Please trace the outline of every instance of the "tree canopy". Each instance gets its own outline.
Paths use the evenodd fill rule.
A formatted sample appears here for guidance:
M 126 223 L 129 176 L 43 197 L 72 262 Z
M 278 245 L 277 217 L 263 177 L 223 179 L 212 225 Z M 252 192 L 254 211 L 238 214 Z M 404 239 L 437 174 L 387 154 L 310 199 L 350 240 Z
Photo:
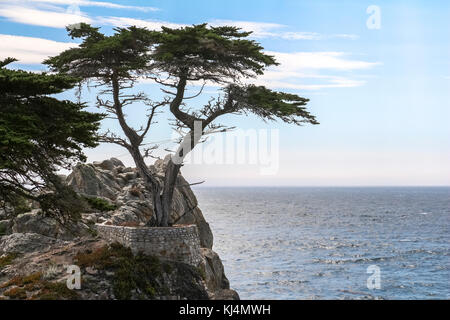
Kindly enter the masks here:
M 76 201 L 70 202 L 76 196 L 64 186 L 56 175 L 59 168 L 69 168 L 73 162 L 86 160 L 82 150 L 86 147 L 95 147 L 97 143 L 96 132 L 103 115 L 84 111 L 85 105 L 65 100 L 60 100 L 52 96 L 74 87 L 78 80 L 64 75 L 50 75 L 7 69 L 6 65 L 16 60 L 9 58 L 0 62 L 0 204 L 6 207 L 10 207 L 21 197 L 38 201 L 45 212 L 63 218 L 77 213 Z

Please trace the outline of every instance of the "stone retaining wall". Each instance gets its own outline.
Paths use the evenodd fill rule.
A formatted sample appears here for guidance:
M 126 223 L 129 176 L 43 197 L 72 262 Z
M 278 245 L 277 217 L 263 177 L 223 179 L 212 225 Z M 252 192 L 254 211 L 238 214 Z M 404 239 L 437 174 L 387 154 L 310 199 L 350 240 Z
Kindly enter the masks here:
M 188 225 L 169 227 L 127 227 L 108 225 L 96 224 L 97 231 L 101 237 L 110 242 L 117 242 L 131 249 L 134 253 L 141 252 L 151 255 L 157 256 L 163 259 L 183 262 L 194 266 L 198 266 L 202 260 L 200 249 L 200 241 L 196 225 Z

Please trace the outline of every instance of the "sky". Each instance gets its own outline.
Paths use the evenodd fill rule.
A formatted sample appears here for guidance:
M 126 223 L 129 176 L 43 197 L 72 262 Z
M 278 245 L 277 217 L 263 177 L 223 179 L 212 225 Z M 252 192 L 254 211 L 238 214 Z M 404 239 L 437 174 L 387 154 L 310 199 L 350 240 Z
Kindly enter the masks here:
M 227 143 L 227 134 L 215 134 L 197 151 L 199 160 L 188 161 L 181 171 L 190 182 L 205 181 L 204 186 L 432 186 L 450 185 L 450 1 L 348 1 L 250 0 L 205 1 L 201 0 L 183 1 L 168 0 L 148 1 L 31 0 L 27 1 L 0 0 L 0 59 L 11 56 L 21 60 L 10 67 L 34 71 L 47 70 L 40 62 L 78 44 L 68 37 L 64 26 L 72 23 L 87 22 L 99 27 L 107 34 L 112 34 L 113 28 L 134 25 L 158 30 L 162 25 L 176 27 L 207 22 L 212 25 L 232 25 L 254 33 L 250 35 L 281 63 L 253 82 L 276 90 L 294 93 L 310 99 L 308 110 L 317 117 L 320 125 L 307 125 L 300 127 L 279 122 L 263 122 L 255 116 L 226 115 L 220 123 L 240 128 L 236 133 L 255 137 L 259 144 L 255 155 L 244 151 L 244 159 L 226 159 L 233 145 Z M 176 136 L 166 121 L 172 116 L 162 113 L 146 142 L 162 142 L 157 156 L 174 147 L 169 141 Z M 85 151 L 90 162 L 116 157 L 128 165 L 133 164 L 126 150 L 114 145 L 102 145 Z M 125 112 L 130 122 L 137 126 L 147 113 L 143 106 L 134 106 Z M 158 87 L 143 81 L 135 89 L 144 91 L 152 97 L 162 97 Z M 206 87 L 200 98 L 193 103 L 200 105 L 216 94 L 218 87 Z M 89 105 L 93 104 L 96 93 L 85 89 L 81 98 Z M 105 120 L 101 128 L 120 132 L 120 128 L 112 120 Z M 72 91 L 62 95 L 67 99 L 75 99 Z M 190 88 L 194 94 L 198 85 Z

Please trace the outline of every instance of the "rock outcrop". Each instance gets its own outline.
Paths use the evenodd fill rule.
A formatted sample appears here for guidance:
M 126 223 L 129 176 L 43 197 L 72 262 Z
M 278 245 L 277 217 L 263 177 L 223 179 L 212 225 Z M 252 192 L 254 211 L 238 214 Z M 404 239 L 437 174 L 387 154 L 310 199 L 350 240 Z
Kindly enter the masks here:
M 45 247 L 41 246 L 38 251 L 31 251 L 27 253 L 15 254 L 0 272 L 0 299 L 81 299 L 85 300 L 134 299 L 159 299 L 163 300 L 188 299 L 208 299 L 212 298 L 208 291 L 200 272 L 192 266 L 174 261 L 161 261 L 154 257 L 140 255 L 136 256 L 127 248 L 97 239 L 82 239 L 68 242 L 55 241 L 49 246 Z M 75 264 L 80 267 L 82 275 L 80 290 L 69 290 L 66 284 L 68 277 L 68 266 Z
M 125 247 L 118 248 L 95 235 L 94 224 L 100 224 L 130 226 L 141 226 L 150 220 L 155 219 L 150 192 L 145 187 L 135 168 L 126 168 L 120 160 L 112 159 L 90 164 L 78 164 L 66 179 L 66 183 L 73 187 L 76 192 L 86 197 L 89 203 L 93 202 L 92 209 L 82 215 L 82 221 L 73 226 L 68 230 L 49 218 L 42 216 L 38 208 L 12 219 L 0 212 L 0 299 L 52 298 L 61 299 L 239 299 L 238 293 L 231 289 L 219 256 L 212 250 L 213 236 L 209 226 L 198 206 L 198 202 L 189 185 L 181 175 L 178 177 L 170 223 L 175 224 L 196 224 L 199 232 L 202 262 L 196 267 L 177 261 L 160 260 L 156 257 L 135 255 Z M 66 265 L 81 265 L 84 284 L 83 289 L 75 292 L 66 290 L 65 281 L 67 277 Z M 165 161 L 159 160 L 150 168 L 159 178 L 164 176 Z M 18 280 L 34 278 L 32 284 L 27 285 Z M 118 283 L 134 283 L 134 287 L 121 287 Z M 131 270 L 122 270 L 124 258 Z M 136 279 L 118 279 L 119 276 L 136 277 Z M 146 264 L 138 265 L 145 260 Z
M 57 243 L 62 243 L 62 242 L 54 238 L 49 237 L 34 233 L 12 233 L 12 234 L 1 237 L 0 246 L 0 256 L 10 253 L 19 254 L 23 254 L 33 252 L 41 251 L 46 249 Z
M 113 204 L 118 208 L 111 212 L 96 212 L 84 216 L 94 223 L 104 223 L 116 225 L 123 223 L 131 223 L 144 224 L 150 219 L 154 219 L 154 215 L 151 194 L 145 187 L 142 179 L 135 168 L 126 168 L 120 160 L 114 158 L 91 164 L 78 164 L 67 178 L 67 183 L 79 193 L 91 197 L 103 198 Z M 210 228 L 198 206 L 197 200 L 186 180 L 180 175 L 178 179 L 173 198 L 172 211 L 168 222 L 172 224 L 196 224 L 198 228 L 202 247 L 212 248 L 213 242 L 213 236 Z M 163 177 L 165 168 L 164 160 L 158 160 L 150 167 L 156 176 Z

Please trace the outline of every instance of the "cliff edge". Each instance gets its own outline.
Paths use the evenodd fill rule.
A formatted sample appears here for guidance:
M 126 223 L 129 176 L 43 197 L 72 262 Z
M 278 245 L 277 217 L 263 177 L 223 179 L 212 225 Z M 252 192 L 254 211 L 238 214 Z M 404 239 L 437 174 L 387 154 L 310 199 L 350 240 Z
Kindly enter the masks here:
M 63 178 L 74 190 L 85 198 L 89 204 L 90 209 L 82 215 L 82 220 L 68 230 L 52 220 L 41 215 L 37 207 L 12 219 L 7 219 L 6 213 L 0 211 L 0 299 L 239 299 L 238 293 L 230 289 L 229 282 L 225 275 L 223 265 L 218 255 L 212 250 L 213 236 L 209 225 L 204 218 L 195 196 L 186 180 L 179 174 L 170 220 L 171 224 L 188 225 L 193 224 L 197 226 L 200 245 L 201 261 L 197 266 L 135 252 L 125 246 L 102 239 L 98 234 L 95 226 L 99 224 L 115 226 L 138 227 L 155 218 L 150 194 L 145 188 L 143 182 L 135 168 L 126 168 L 120 160 L 114 158 L 91 164 L 77 164 L 70 175 Z M 81 290 L 71 290 L 67 288 L 68 267 L 75 265 L 81 269 Z M 149 168 L 161 179 L 164 174 L 165 160 L 158 160 Z

